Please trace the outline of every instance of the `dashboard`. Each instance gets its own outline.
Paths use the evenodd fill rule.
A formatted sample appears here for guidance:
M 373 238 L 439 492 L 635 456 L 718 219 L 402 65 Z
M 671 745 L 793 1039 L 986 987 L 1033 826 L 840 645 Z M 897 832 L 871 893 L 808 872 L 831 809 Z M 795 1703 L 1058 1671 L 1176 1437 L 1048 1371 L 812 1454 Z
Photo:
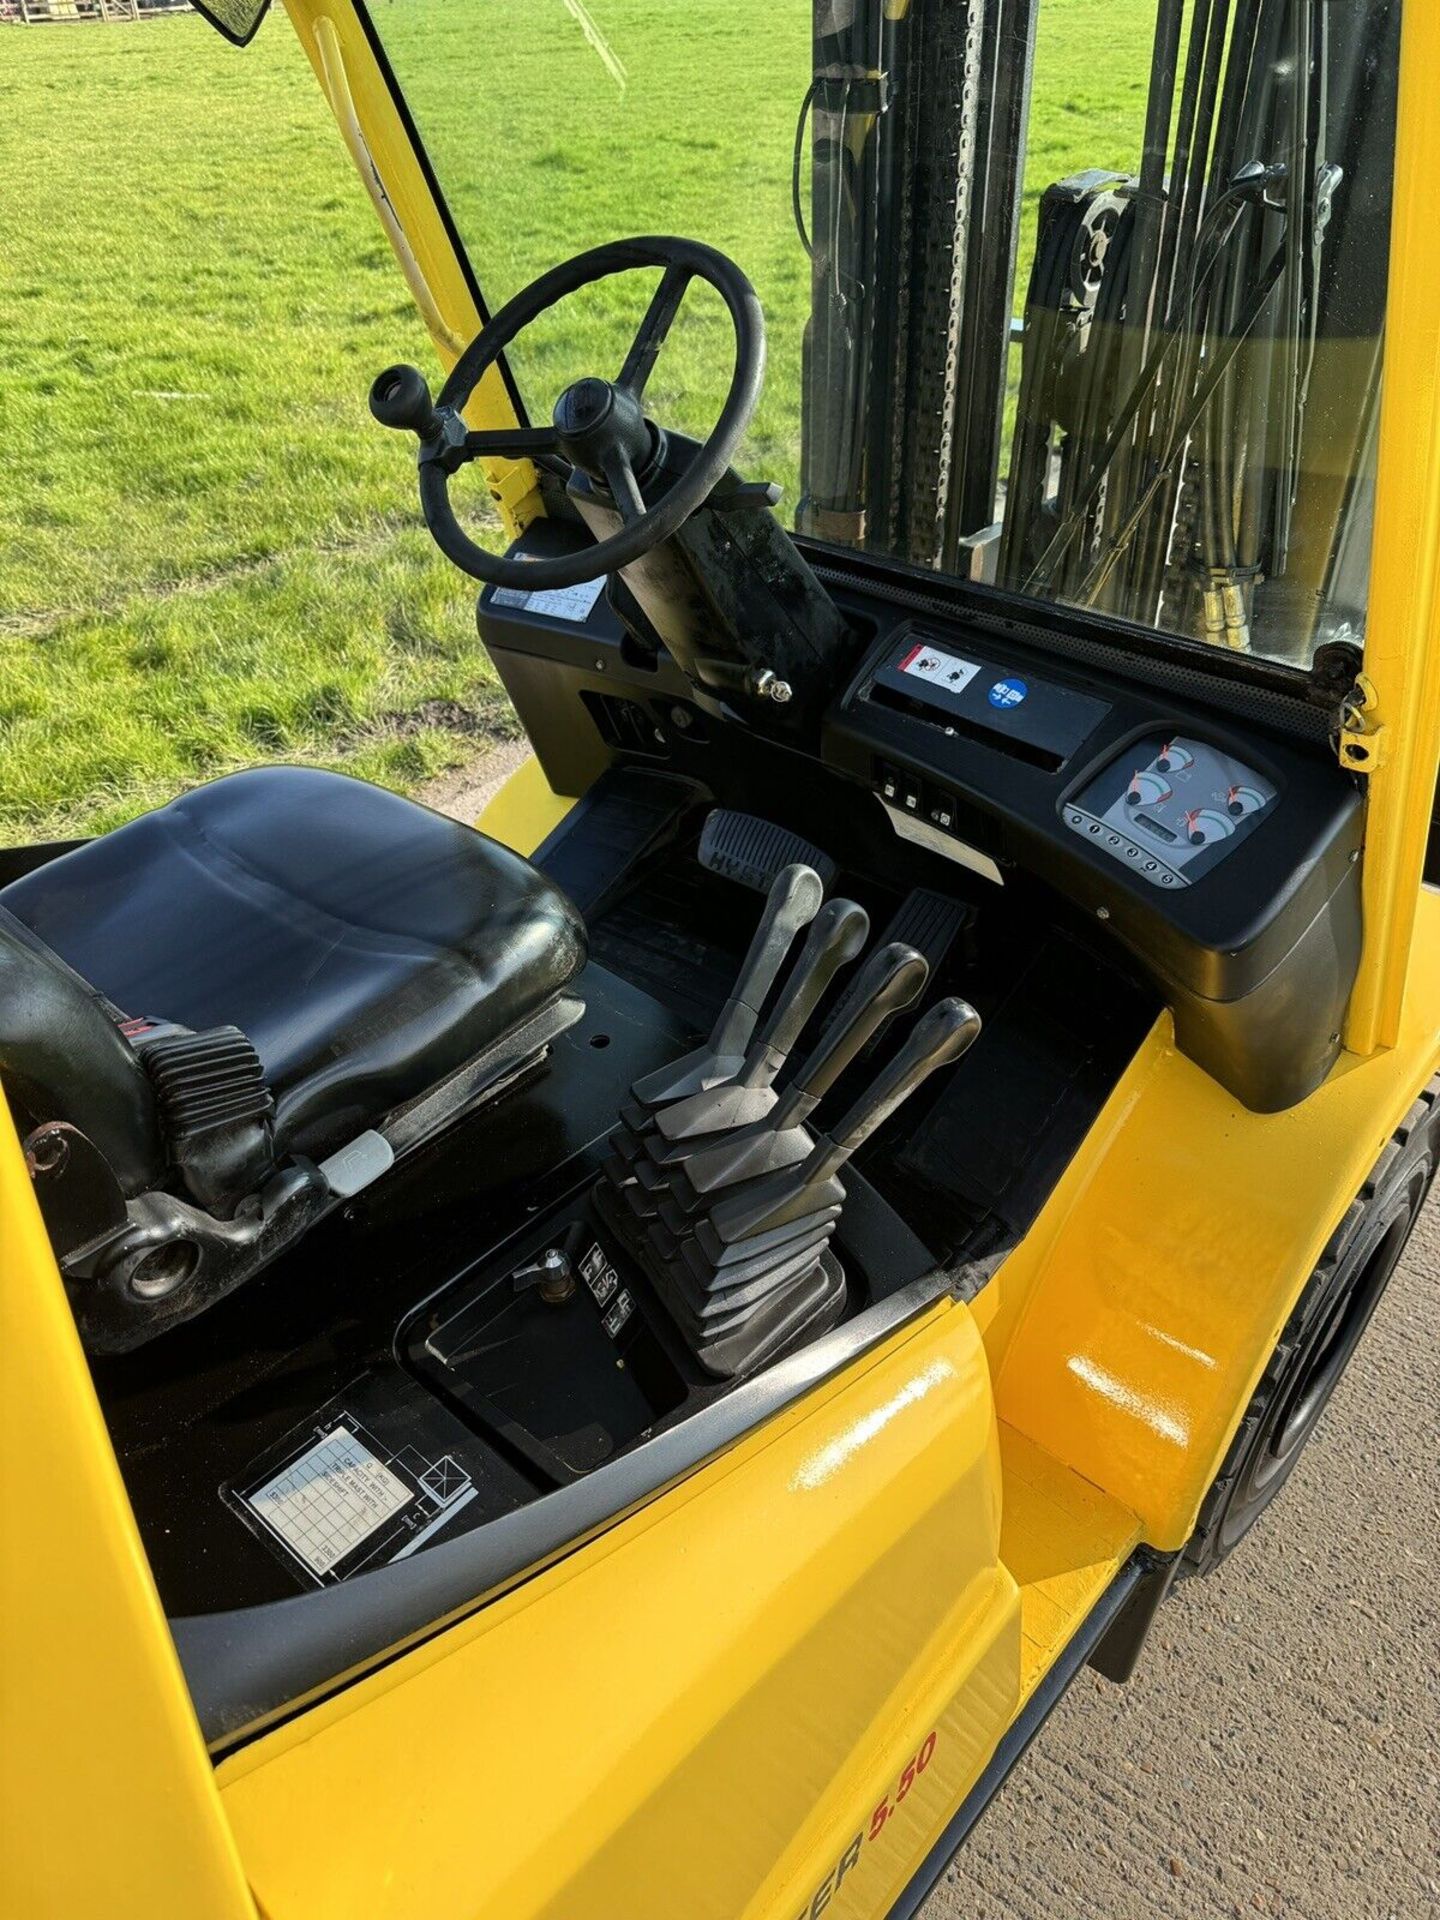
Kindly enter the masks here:
M 1119 863 L 1128 863 L 1149 885 L 1164 888 L 1192 885 L 1249 836 L 1278 795 L 1275 785 L 1246 760 L 1171 728 L 1147 736 L 1110 761 L 1062 807 L 1063 821 Z M 914 713 L 940 724 L 951 738 L 963 735 L 1050 771 L 1058 771 L 1112 710 L 1110 703 L 1046 678 L 966 657 L 925 629 L 916 629 L 888 651 L 867 692 L 871 701 Z M 927 804 L 921 784 L 888 769 L 881 795 L 890 804 L 945 831 L 953 824 L 943 793 Z
M 707 710 L 666 652 L 641 650 L 606 592 L 557 610 L 540 595 L 481 595 L 478 626 L 555 789 L 575 794 L 615 759 L 653 765 L 840 851 L 843 864 L 882 871 L 899 857 L 950 870 L 958 887 L 1049 888 L 1125 947 L 1171 1005 L 1179 1046 L 1252 1110 L 1278 1111 L 1306 1097 L 1333 1066 L 1360 952 L 1363 800 L 1297 699 L 1289 729 L 1257 702 L 1254 717 L 1211 703 L 1204 673 L 1127 672 L 1124 657 L 1074 659 L 1041 644 L 1014 622 L 971 607 L 915 613 L 865 579 L 826 578 L 854 637 L 849 667 L 805 739 Z M 528 530 L 525 542 L 582 537 L 553 523 Z

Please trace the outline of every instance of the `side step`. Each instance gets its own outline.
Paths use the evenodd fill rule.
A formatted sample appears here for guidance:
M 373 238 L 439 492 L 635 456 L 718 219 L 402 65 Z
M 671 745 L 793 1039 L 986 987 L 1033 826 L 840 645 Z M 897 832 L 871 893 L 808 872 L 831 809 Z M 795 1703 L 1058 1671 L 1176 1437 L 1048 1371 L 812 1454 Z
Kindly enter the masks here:
M 1001 1560 L 1018 1586 L 1021 1612 L 1020 1697 L 1015 1716 L 981 1775 L 886 1912 L 885 1920 L 914 1920 L 952 1859 L 1077 1674 L 1095 1655 L 1145 1584 L 1151 1556 L 1140 1546 L 1137 1516 L 1000 1418 L 999 1431 L 1003 1481 Z

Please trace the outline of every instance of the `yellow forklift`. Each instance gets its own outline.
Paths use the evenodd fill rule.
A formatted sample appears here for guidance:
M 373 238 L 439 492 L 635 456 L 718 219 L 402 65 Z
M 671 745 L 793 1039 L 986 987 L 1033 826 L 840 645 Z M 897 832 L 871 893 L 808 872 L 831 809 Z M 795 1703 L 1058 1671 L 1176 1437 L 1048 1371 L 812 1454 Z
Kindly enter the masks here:
M 1434 811 L 1440 740 L 1440 251 L 1434 236 L 1440 14 L 1414 0 L 1136 0 L 1150 42 L 1127 172 L 1091 166 L 1035 186 L 1034 57 L 1053 28 L 1106 60 L 1104 11 L 1065 0 L 792 0 L 809 85 L 755 128 L 757 171 L 710 170 L 706 231 L 676 219 L 664 157 L 745 93 L 746 27 L 778 9 L 285 0 L 293 25 L 434 340 L 439 372 L 384 368 L 341 431 L 394 432 L 396 512 L 414 495 L 443 553 L 480 583 L 477 628 L 535 751 L 473 829 L 339 774 L 283 765 L 230 774 L 92 842 L 0 852 L 0 1219 L 4 1461 L 3 1910 L 19 1920 L 896 1920 L 915 1912 L 1066 1686 L 1085 1665 L 1125 1680 L 1172 1583 L 1213 1571 L 1283 1487 L 1397 1264 L 1440 1156 L 1440 905 Z M 555 197 L 514 211 L 546 271 L 466 248 L 446 197 L 461 162 L 421 144 L 427 112 L 499 60 L 514 116 L 473 133 L 498 179 L 509 139 L 553 116 Z M 585 164 L 613 166 L 632 231 L 572 231 L 566 127 L 626 84 L 625 41 L 696 33 L 686 100 L 643 102 Z M 758 180 L 783 184 L 766 272 L 809 290 L 803 337 L 772 343 L 746 264 L 716 246 Z M 790 497 L 748 455 L 758 421 L 799 421 Z M 666 384 L 672 322 L 695 307 L 703 372 Z M 267 0 L 208 0 L 215 25 L 243 45 Z M 595 99 L 555 82 L 560 34 L 590 62 Z M 695 432 L 660 405 L 667 393 L 708 410 Z

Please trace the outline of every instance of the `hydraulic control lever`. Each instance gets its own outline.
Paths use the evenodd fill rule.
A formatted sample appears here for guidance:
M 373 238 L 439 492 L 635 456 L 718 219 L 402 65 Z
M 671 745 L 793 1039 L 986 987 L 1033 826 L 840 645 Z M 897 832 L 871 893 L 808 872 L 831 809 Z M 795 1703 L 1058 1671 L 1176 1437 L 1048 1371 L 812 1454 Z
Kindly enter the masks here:
M 960 1056 L 980 1032 L 980 1018 L 963 999 L 944 999 L 919 1020 L 901 1048 L 829 1134 L 807 1124 L 816 1107 L 887 1019 L 917 999 L 931 972 L 923 954 L 902 942 L 892 942 L 869 959 L 848 999 L 780 1095 L 773 1084 L 840 967 L 855 957 L 868 935 L 868 916 L 854 901 L 834 900 L 816 912 L 799 956 L 733 1077 L 624 1122 L 595 1194 L 602 1216 L 643 1267 L 700 1364 L 721 1379 L 746 1375 L 843 1316 L 849 1282 L 832 1242 L 840 1226 L 847 1188 L 838 1175 L 850 1157 L 931 1073 Z
M 632 1088 L 633 1099 L 650 1109 L 705 1093 L 740 1074 L 763 1004 L 799 932 L 813 921 L 823 905 L 824 883 L 812 868 L 798 863 L 784 868 L 772 882 L 760 921 L 730 997 L 718 1017 L 707 1044 L 639 1081 Z
M 844 1189 L 836 1176 L 847 1160 L 935 1070 L 960 1058 L 978 1036 L 982 1022 L 973 1007 L 959 997 L 940 1001 L 918 1021 L 905 1044 L 830 1134 L 817 1133 L 810 1155 L 798 1166 L 770 1177 L 718 1203 L 699 1227 L 702 1247 L 718 1249 L 791 1226 L 798 1228 L 808 1215 L 825 1213 L 844 1202 Z
M 833 900 L 820 910 L 812 923 L 804 948 L 785 982 L 768 1020 L 752 1043 L 736 1079 L 659 1110 L 655 1124 L 667 1141 L 677 1141 L 762 1120 L 777 1102 L 773 1084 L 810 1017 L 839 969 L 859 955 L 869 933 L 869 919 L 864 909 L 852 900 Z
M 746 1179 L 783 1170 L 805 1159 L 813 1142 L 804 1122 L 885 1021 L 917 1000 L 929 976 L 929 963 L 916 949 L 896 941 L 873 953 L 855 982 L 849 1015 L 834 1022 L 809 1054 L 769 1115 L 762 1121 L 708 1145 L 649 1143 L 650 1156 L 664 1166 L 683 1159 L 677 1178 L 677 1196 L 683 1203 Z

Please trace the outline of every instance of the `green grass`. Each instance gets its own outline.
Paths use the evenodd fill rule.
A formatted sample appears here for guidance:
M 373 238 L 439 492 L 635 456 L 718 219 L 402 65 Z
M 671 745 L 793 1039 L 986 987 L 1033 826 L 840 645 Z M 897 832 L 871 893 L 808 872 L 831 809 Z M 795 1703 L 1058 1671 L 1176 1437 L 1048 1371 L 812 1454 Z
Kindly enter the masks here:
M 237 54 L 194 17 L 133 27 L 5 30 L 0 52 L 0 199 L 10 211 L 0 302 L 0 438 L 5 466 L 0 512 L 0 823 L 8 839 L 106 827 L 194 781 L 236 765 L 283 756 L 332 761 L 403 787 L 473 751 L 476 730 L 512 724 L 474 637 L 469 585 L 438 557 L 417 522 L 411 468 L 399 444 L 369 421 L 365 391 L 379 366 L 427 352 L 421 326 L 284 15 L 276 15 L 248 53 Z
M 106 828 L 202 777 L 259 759 L 328 761 L 404 788 L 473 752 L 477 739 L 514 725 L 473 633 L 471 586 L 434 554 L 419 523 L 409 459 L 366 413 L 369 378 L 390 360 L 435 360 L 288 22 L 278 9 L 249 51 L 237 54 L 194 17 L 115 28 L 0 29 L 0 203 L 8 211 L 0 261 L 0 839 Z M 637 230 L 694 233 L 735 254 L 756 282 L 770 318 L 770 380 L 744 461 L 795 492 L 800 348 L 810 273 L 790 226 L 789 169 L 794 113 L 808 76 L 808 0 L 592 0 L 591 11 L 629 74 L 621 92 L 560 0 L 377 0 L 374 8 L 493 304 L 567 253 Z M 1054 0 L 1038 55 L 1026 222 L 1040 186 L 1080 165 L 1133 165 L 1154 0 Z M 600 289 L 535 333 L 517 367 L 540 412 L 568 377 L 612 365 L 647 289 Z M 704 427 L 727 346 L 724 312 L 698 300 L 651 387 L 656 412 L 679 426 Z
M 811 75 L 811 0 L 593 0 L 588 9 L 627 74 L 622 92 L 559 0 L 375 0 L 371 11 L 446 191 L 452 213 L 494 307 L 563 256 L 606 240 L 655 231 L 695 235 L 731 254 L 752 278 L 765 308 L 769 346 L 767 385 L 741 464 L 783 484 L 792 508 L 797 489 L 802 336 L 810 302 L 810 270 L 793 225 L 791 175 L 795 117 Z M 1154 0 L 1046 0 L 1038 37 L 1020 252 L 1024 291 L 1039 196 L 1047 185 L 1082 167 L 1129 169 L 1138 163 L 1155 9 Z M 649 277 L 635 275 L 571 301 L 518 344 L 514 367 L 525 389 L 550 400 L 577 371 L 614 371 L 648 297 Z M 720 303 L 702 293 L 685 308 L 648 391 L 657 417 L 694 433 L 709 427 L 728 377 L 729 326 Z

